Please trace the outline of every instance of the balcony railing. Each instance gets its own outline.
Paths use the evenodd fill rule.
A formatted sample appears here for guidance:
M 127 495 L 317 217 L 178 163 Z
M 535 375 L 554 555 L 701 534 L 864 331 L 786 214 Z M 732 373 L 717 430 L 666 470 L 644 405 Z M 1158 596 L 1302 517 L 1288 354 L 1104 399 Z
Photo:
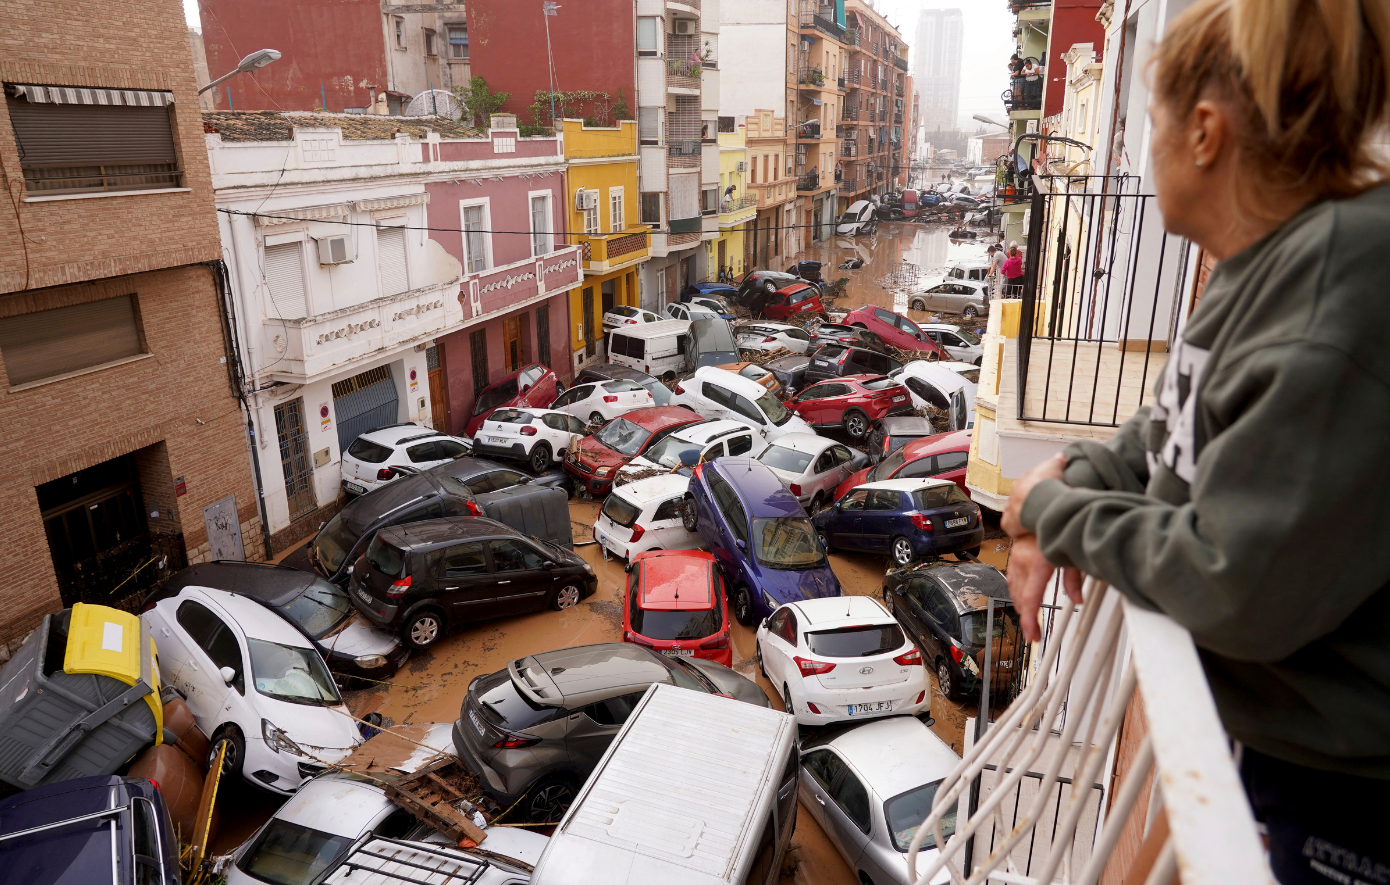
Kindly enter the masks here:
M 615 265 L 632 261 L 642 257 L 648 252 L 648 228 L 642 227 L 606 235 L 589 235 L 580 237 L 580 246 L 583 251 L 584 269 L 589 271 L 603 272 Z
M 908 60 L 896 54 L 892 54 L 891 57 L 894 66 L 901 70 L 906 71 L 908 70 Z
M 853 194 L 858 188 L 859 179 L 853 178 L 842 178 L 839 189 L 842 194 Z
M 725 198 L 721 204 L 719 211 L 720 215 L 726 215 L 735 213 L 750 208 L 755 208 L 758 204 L 758 200 L 756 196 L 752 195 L 746 195 L 739 197 L 733 197 Z
M 856 104 L 847 104 L 842 107 L 841 120 L 852 125 L 861 119 L 861 108 Z
M 841 143 L 840 156 L 847 158 L 854 158 L 858 156 L 858 146 L 856 141 L 850 140 L 846 140 Z
M 856 28 L 846 28 L 843 36 L 840 41 L 847 46 L 856 47 L 860 46 L 862 33 L 860 29 Z
M 819 120 L 807 120 L 797 125 L 796 130 L 796 137 L 801 140 L 819 140 L 822 136 L 822 132 L 821 125 Z
M 819 189 L 822 185 L 822 181 L 821 176 L 817 173 L 808 173 L 799 177 L 797 183 L 797 189 L 800 191 L 813 191 Z
M 818 66 L 812 66 L 802 65 L 798 72 L 798 84 L 810 85 L 818 87 L 824 87 L 826 83 L 826 79 L 823 70 Z
M 673 35 L 667 35 L 666 66 L 668 87 L 699 89 L 705 62 L 699 37 Z
M 861 79 L 861 72 L 856 68 L 847 71 L 842 79 L 844 80 L 847 88 L 853 89 L 859 86 Z
M 668 139 L 668 167 L 675 168 L 698 168 L 702 162 L 702 148 L 700 139 L 683 138 L 685 139 Z
M 815 29 L 838 41 L 843 39 L 845 30 L 836 23 L 833 18 L 820 14 L 802 12 L 800 16 L 800 26 L 804 29 Z M 833 17 L 833 7 L 827 9 Z
M 1011 89 L 1005 91 L 1003 95 L 1006 111 L 1034 111 L 1042 109 L 1043 78 L 1036 77 L 1017 77 L 1011 79 Z

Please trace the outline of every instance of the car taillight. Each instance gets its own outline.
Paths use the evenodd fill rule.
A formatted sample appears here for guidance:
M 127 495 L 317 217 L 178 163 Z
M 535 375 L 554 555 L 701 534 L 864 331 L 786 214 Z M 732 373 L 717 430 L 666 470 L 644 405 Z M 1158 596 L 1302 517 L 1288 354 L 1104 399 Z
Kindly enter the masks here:
M 535 436 L 538 430 L 533 426 L 528 425 L 522 427 L 520 430 L 520 434 L 526 436 Z
M 676 387 L 675 393 L 679 395 L 685 393 L 682 385 L 678 383 Z
M 933 526 L 931 519 L 925 514 L 917 512 L 912 512 L 908 514 L 913 524 L 917 529 L 927 531 L 933 531 Z
M 152 778 L 147 778 L 156 790 L 162 792 L 161 788 L 158 781 Z
M 404 595 L 409 589 L 411 585 L 411 577 L 407 576 L 392 583 L 386 591 L 385 596 L 392 598 L 398 598 Z
M 631 531 L 632 532 L 629 543 L 635 542 L 639 540 L 645 532 L 645 528 L 638 524 L 633 524 Z
M 920 692 L 918 696 L 914 702 L 916 704 L 920 704 L 925 698 L 925 694 L 926 694 L 925 690 Z
M 801 488 L 799 484 L 791 484 L 789 487 L 791 494 L 798 497 L 801 495 Z
M 494 744 L 492 748 L 501 749 L 518 749 L 532 746 L 540 742 L 539 738 L 524 735 L 520 735 L 503 732 L 503 737 Z
M 895 657 L 894 662 L 902 666 L 917 665 L 923 665 L 923 660 L 920 651 L 914 647 L 911 651 Z
M 636 324 L 638 320 L 634 319 L 628 319 L 627 321 L 626 319 L 626 324 Z
M 654 644 L 645 638 L 631 631 L 624 632 L 624 641 L 648 648 L 653 648 Z
M 377 473 L 377 481 L 388 481 L 394 478 L 395 474 L 394 470 L 390 468 L 380 468 Z
M 819 662 L 806 659 L 795 655 L 794 660 L 800 670 L 802 677 L 808 677 L 814 675 L 821 675 L 832 671 L 836 665 L 832 663 Z
M 466 506 L 472 516 L 483 516 L 483 511 L 475 501 L 470 500 L 466 502 Z
M 706 640 L 700 644 L 699 648 L 704 649 L 724 649 L 729 647 L 729 634 L 725 632 L 715 637 Z
M 807 706 L 808 710 L 812 713 L 818 715 L 822 712 L 815 703 L 808 701 Z
M 891 439 L 891 437 L 885 436 L 883 445 L 883 449 L 885 454 L 889 453 L 890 449 L 889 450 Z
M 959 646 L 951 645 L 950 648 L 950 652 L 951 656 L 956 663 L 961 664 L 964 658 L 964 654 Z

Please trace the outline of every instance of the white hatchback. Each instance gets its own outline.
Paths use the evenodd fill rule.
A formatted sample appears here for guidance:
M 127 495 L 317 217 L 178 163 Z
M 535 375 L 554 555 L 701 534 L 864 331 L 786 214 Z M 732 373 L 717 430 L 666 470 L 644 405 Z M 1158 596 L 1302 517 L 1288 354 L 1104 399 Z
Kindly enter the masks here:
M 576 385 L 558 396 L 549 406 L 550 410 L 564 413 L 594 424 L 607 422 L 632 410 L 654 406 L 654 400 L 650 391 L 635 382 L 626 380 L 613 380 L 601 382 Z
M 954 324 L 938 323 L 918 323 L 921 330 L 936 343 L 941 345 L 955 361 L 971 364 L 978 366 L 982 359 L 983 349 L 979 338 L 972 332 Z
M 810 726 L 900 714 L 916 715 L 930 710 L 930 687 L 922 655 L 880 601 L 863 595 L 803 600 L 782 605 L 761 624 L 755 637 L 760 669 L 781 695 L 786 710 L 794 713 L 798 724 Z
M 663 312 L 666 319 L 684 320 L 689 321 L 704 317 L 716 317 L 720 314 L 700 304 L 675 302 L 667 305 Z
M 307 638 L 273 611 L 246 597 L 205 587 L 189 586 L 142 614 L 158 647 L 161 676 L 184 696 L 201 730 L 211 738 L 211 754 L 225 746 L 225 772 L 241 775 L 256 786 L 283 794 L 293 793 L 307 779 L 347 756 L 363 740 L 324 662 Z
M 815 434 L 793 433 L 781 437 L 756 457 L 769 468 L 807 510 L 811 516 L 833 503 L 836 488 L 853 473 L 869 465 L 868 456 L 863 452 L 832 439 Z
M 405 466 L 421 471 L 471 453 L 471 442 L 409 423 L 376 429 L 358 436 L 341 457 L 342 488 L 350 495 L 360 495 L 397 479 L 403 474 L 392 470 L 396 466 Z
M 756 428 L 744 421 L 727 419 L 708 421 L 681 427 L 618 470 L 618 476 L 632 475 L 655 469 L 680 467 L 684 462 L 682 456 L 689 451 L 699 455 L 695 462 L 711 461 L 719 457 L 743 455 L 756 458 L 768 445 Z
M 526 462 L 534 474 L 540 474 L 559 464 L 585 434 L 587 425 L 583 419 L 562 411 L 524 408 L 504 408 L 494 411 L 480 427 L 474 439 L 474 454 L 482 457 L 521 460 Z
M 594 527 L 594 535 L 603 550 L 627 561 L 637 554 L 649 550 L 697 550 L 703 546 L 700 534 L 686 530 L 682 521 L 682 509 L 689 482 L 686 476 L 677 473 L 647 478 L 614 487 L 605 502 Z
M 605 312 L 602 318 L 603 331 L 606 333 L 619 326 L 662 321 L 663 317 L 651 311 L 636 307 L 622 305 L 618 305 Z
M 769 352 L 786 349 L 796 353 L 807 353 L 814 348 L 812 336 L 799 326 L 779 323 L 756 323 L 736 327 L 736 339 L 740 349 L 758 352 Z
M 704 367 L 697 370 L 693 376 L 679 382 L 671 401 L 671 405 L 684 405 L 706 418 L 744 421 L 756 427 L 769 443 L 788 433 L 801 432 L 809 433 L 813 432 L 806 422 L 759 383 L 726 370 L 714 367 Z

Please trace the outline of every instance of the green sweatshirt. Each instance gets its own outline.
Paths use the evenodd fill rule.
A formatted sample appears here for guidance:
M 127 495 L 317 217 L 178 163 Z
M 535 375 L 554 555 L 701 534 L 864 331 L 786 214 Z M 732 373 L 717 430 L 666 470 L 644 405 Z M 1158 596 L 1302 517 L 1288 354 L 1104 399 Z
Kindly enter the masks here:
M 1264 754 L 1310 767 L 1390 780 L 1390 390 L 1390 185 L 1349 200 L 1318 203 L 1215 269 L 1156 386 L 1155 404 L 1139 410 L 1105 445 L 1082 441 L 1068 446 L 1065 480 L 1040 482 L 1024 501 L 1021 517 L 1053 564 L 1073 566 L 1110 583 L 1134 602 L 1169 615 L 1192 633 L 1228 734 Z

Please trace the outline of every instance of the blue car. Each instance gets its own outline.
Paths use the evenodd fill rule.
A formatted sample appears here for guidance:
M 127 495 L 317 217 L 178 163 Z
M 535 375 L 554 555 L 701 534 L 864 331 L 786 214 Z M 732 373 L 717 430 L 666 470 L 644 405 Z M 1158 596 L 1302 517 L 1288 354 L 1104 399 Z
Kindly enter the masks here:
M 905 566 L 918 559 L 965 551 L 978 555 L 984 534 L 980 510 L 951 480 L 916 478 L 886 480 L 857 486 L 812 519 L 820 542 L 826 550 L 841 549 L 887 553 L 898 567 Z
M 721 568 L 736 618 L 744 625 L 755 624 L 782 604 L 812 598 L 839 596 L 843 594 L 805 510 L 765 464 L 749 458 L 725 457 L 695 467 L 682 515 L 687 530 L 699 533 Z

